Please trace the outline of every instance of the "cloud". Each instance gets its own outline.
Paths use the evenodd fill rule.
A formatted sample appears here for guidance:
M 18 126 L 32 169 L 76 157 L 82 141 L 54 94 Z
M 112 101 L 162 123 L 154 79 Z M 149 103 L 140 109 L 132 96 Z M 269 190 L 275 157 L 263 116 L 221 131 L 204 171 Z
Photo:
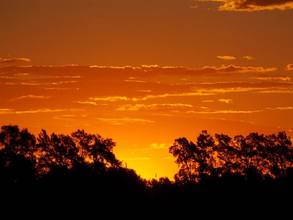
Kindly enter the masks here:
M 212 92 L 198 90 L 198 91 L 193 92 L 175 93 L 166 93 L 162 94 L 150 95 L 140 97 L 136 97 L 118 96 L 98 97 L 90 97 L 89 99 L 92 101 L 98 102 L 99 101 L 111 102 L 122 101 L 129 101 L 134 102 L 145 101 L 155 99 L 165 98 L 174 97 L 184 97 L 203 96 L 214 95 L 214 93 L 210 93 Z
M 224 103 L 228 104 L 232 103 L 232 99 L 218 99 L 218 101 Z
M 175 110 L 182 109 L 191 108 L 194 106 L 189 104 L 176 103 L 174 104 L 137 104 L 133 105 L 129 104 L 127 105 L 123 105 L 117 108 L 116 110 L 119 111 L 131 111 L 148 110 L 152 110 L 165 109 L 163 110 L 170 109 L 168 110 L 175 109 Z
M 135 83 L 146 83 L 146 81 L 142 80 L 129 79 L 125 79 L 127 80 L 124 80 L 124 82 Z
M 156 64 L 152 64 L 154 65 L 141 65 L 142 68 L 159 68 L 160 66 Z
M 31 114 L 46 113 L 50 113 L 65 112 L 69 112 L 82 111 L 82 109 L 54 109 L 46 108 L 42 108 L 40 109 L 36 109 L 24 110 L 6 109 L 0 109 L 0 114 L 7 114 L 9 115 L 14 114 L 18 115 L 27 114 Z
M 94 101 L 77 101 L 78 104 L 88 105 L 97 106 L 106 106 L 109 104 L 103 103 L 98 103 Z
M 174 93 L 168 93 L 153 95 L 148 95 L 141 98 L 134 98 L 133 101 L 146 101 L 152 99 L 168 98 L 171 97 L 186 97 L 201 96 L 205 96 L 214 95 L 214 93 L 207 91 L 203 91 L 199 90 L 194 92 Z
M 223 60 L 227 60 L 232 61 L 230 60 L 234 60 L 238 59 L 234 56 L 224 55 L 220 56 L 217 56 L 217 58 Z
M 32 94 L 29 95 L 21 96 L 14 99 L 12 100 L 16 100 L 31 99 L 48 99 L 51 97 L 49 96 L 35 95 L 30 95 Z
M 13 111 L 13 109 L 8 109 L 4 108 L 6 109 L 0 109 L 0 115 L 5 114 L 11 114 Z
M 242 58 L 245 60 L 254 60 L 254 57 L 250 56 L 243 56 Z
M 282 81 L 286 82 L 291 81 L 291 77 L 287 76 L 267 76 L 265 77 L 254 77 L 253 79 L 264 81 Z
M 158 150 L 163 149 L 167 149 L 169 145 L 168 145 L 164 143 L 152 143 L 151 145 L 150 143 L 150 148 L 153 149 Z
M 162 74 L 161 70 L 162 71 L 166 71 L 170 74 L 171 73 L 177 73 L 177 71 L 182 71 L 186 73 L 204 73 L 202 74 L 211 73 L 218 73 L 216 72 L 222 73 L 241 72 L 239 73 L 253 72 L 257 73 L 272 72 L 277 70 L 277 68 L 275 67 L 252 66 L 241 66 L 230 64 L 229 65 L 213 66 L 205 66 L 198 68 L 191 68 L 180 66 L 166 66 L 152 65 L 130 66 L 89 66 L 90 68 L 103 69 L 107 70 L 108 69 L 125 70 L 125 71 L 129 70 L 144 71 L 144 72 L 149 70 L 152 71 Z M 236 57 L 227 55 L 220 55 L 222 56 L 217 56 L 218 59 L 227 60 L 229 61 L 237 59 Z M 131 77 L 123 81 L 130 82 L 140 82 L 142 83 L 146 81 L 141 80 L 137 80 Z M 244 56 L 243 59 L 250 60 L 254 59 L 253 57 L 249 56 Z
M 65 120 L 70 121 L 75 120 L 75 119 L 77 115 L 71 114 L 66 114 L 64 115 L 58 115 L 53 117 L 53 119 L 58 120 Z
M 43 85 L 41 83 L 37 82 L 21 82 L 20 85 L 29 86 L 38 86 Z
M 202 100 L 203 103 L 214 103 L 216 101 L 212 100 Z
M 293 71 L 293 64 L 289 64 L 286 66 L 286 70 L 289 71 Z
M 197 91 L 202 93 L 205 94 L 211 94 L 216 95 L 230 93 L 235 93 L 250 92 L 261 91 L 266 89 L 268 88 L 262 87 L 231 87 L 227 88 L 223 88 L 207 89 L 197 89 Z
M 188 111 L 185 113 L 194 114 L 249 114 L 258 113 L 266 111 L 275 111 L 279 110 L 280 111 L 289 110 L 293 110 L 293 106 L 286 106 L 284 107 L 267 107 L 263 109 L 251 110 L 211 110 L 201 111 L 197 111 L 191 110 L 193 111 Z
M 272 88 L 274 89 L 270 89 L 262 91 L 258 91 L 257 93 L 268 94 L 293 94 L 293 90 L 292 89 L 288 89 L 284 88 L 286 89 L 280 88 Z
M 94 65 L 90 65 L 89 68 L 104 69 L 115 69 L 120 70 L 131 69 L 135 69 L 140 67 L 134 67 L 129 65 L 123 66 L 108 66 Z
M 149 124 L 154 123 L 156 122 L 151 120 L 139 118 L 130 118 L 126 117 L 124 118 L 97 118 L 97 120 L 104 122 L 111 123 L 109 124 L 116 125 L 120 125 L 136 123 Z
M 275 67 L 271 67 L 253 66 L 246 66 L 228 65 L 223 65 L 219 67 L 213 66 L 206 66 L 202 67 L 202 70 L 208 73 L 211 72 L 230 73 L 228 72 L 249 73 L 260 73 L 273 72 L 277 70 L 277 68 Z
M 27 110 L 19 111 L 15 111 L 15 114 L 29 114 L 44 113 L 53 113 L 66 111 L 66 109 L 53 109 L 43 108 L 43 109 Z
M 28 63 L 32 61 L 28 58 L 18 58 L 14 57 L 16 58 L 0 58 L 0 67 L 4 67 L 17 66 L 25 64 L 23 63 Z
M 252 66 L 242 66 L 230 64 L 224 64 L 226 65 L 216 66 L 210 65 L 196 68 L 192 68 L 179 66 L 163 66 L 153 65 L 131 66 L 127 66 L 121 67 L 117 66 L 82 66 L 84 67 L 76 66 L 66 67 L 60 66 L 35 66 L 27 67 L 23 66 L 19 67 L 19 71 L 23 71 L 27 72 L 31 69 L 33 72 L 37 70 L 39 72 L 43 70 L 46 71 L 49 67 L 50 71 L 59 71 L 57 76 L 48 74 L 38 75 L 31 74 L 27 75 L 19 75 L 22 77 L 26 76 L 28 81 L 22 83 L 41 83 L 36 80 L 45 79 L 67 79 L 69 80 L 58 81 L 58 80 L 47 82 L 42 81 L 42 84 L 47 85 L 57 85 L 77 83 L 85 79 L 82 78 L 89 76 L 86 73 L 95 72 L 100 72 L 104 70 L 114 69 L 118 71 L 124 72 L 127 77 L 124 81 L 127 82 L 135 82 L 144 83 L 145 81 L 141 77 L 157 76 L 161 76 L 166 74 L 171 75 L 178 75 L 178 72 L 181 72 L 181 76 L 187 74 L 188 75 L 201 74 L 201 75 L 218 73 L 245 73 L 249 72 L 254 73 L 259 73 L 272 72 L 277 70 L 277 67 Z M 68 71 L 68 67 L 70 70 L 82 68 L 83 71 L 85 71 L 85 76 L 77 75 L 60 75 L 60 71 Z M 223 59 L 232 60 L 232 56 L 218 56 Z M 152 75 L 146 74 L 147 71 L 152 71 Z M 4 74 L 2 77 L 16 77 L 14 76 L 8 76 Z M 135 76 L 140 76 L 139 80 Z
M 293 0 L 194 0 L 197 2 L 215 2 L 219 4 L 218 10 L 221 11 L 235 11 L 252 12 L 256 11 L 273 10 L 288 10 L 293 9 Z
M 188 111 L 185 113 L 194 114 L 249 114 L 262 112 L 264 110 L 215 110 L 213 111 Z
M 143 89 L 141 90 L 137 90 L 137 92 L 145 93 L 149 93 L 153 91 L 149 89 Z
M 293 110 L 293 106 L 287 106 L 283 107 L 269 107 L 265 109 L 269 110 Z
M 83 101 L 79 101 L 79 103 L 95 105 L 97 105 L 97 102 L 116 102 L 120 101 L 129 102 L 141 102 L 155 99 L 159 99 L 183 97 L 191 97 L 210 96 L 229 93 L 255 92 L 261 91 L 266 89 L 268 88 L 250 87 L 230 87 L 230 88 L 208 89 L 193 89 L 195 90 L 191 92 L 173 93 L 168 93 L 149 95 L 144 96 L 140 97 L 115 96 L 101 97 L 90 97 L 89 100 Z M 174 103 L 176 104 L 163 104 L 157 105 L 159 104 L 145 105 L 137 105 L 132 107 L 135 108 L 144 108 L 146 105 L 148 108 L 163 107 L 175 107 L 177 104 L 177 107 L 181 105 L 182 108 L 184 104 L 187 108 L 186 104 L 177 103 L 179 104 Z
M 228 99 L 220 98 L 222 99 L 214 100 L 202 100 L 203 103 L 215 103 L 215 101 L 216 101 L 228 104 L 232 103 L 233 100 L 232 99 Z M 203 108 L 208 108 L 206 107 L 200 107 Z
M 107 97 L 91 97 L 90 100 L 98 102 L 96 101 L 105 101 L 109 102 L 122 101 L 128 101 L 129 99 L 128 97 L 124 96 L 111 96 Z
M 77 91 L 81 89 L 79 88 L 70 88 L 66 87 L 68 88 L 64 87 L 45 87 L 42 89 L 46 90 L 50 90 L 54 91 L 54 90 L 59 91 L 63 91 L 66 90 L 64 91 L 69 90 L 77 90 Z
M 26 110 L 22 110 L 6 109 L 0 109 L 0 114 L 28 114 L 45 113 L 52 113 L 66 111 L 66 109 L 49 109 L 46 108 L 42 109 Z

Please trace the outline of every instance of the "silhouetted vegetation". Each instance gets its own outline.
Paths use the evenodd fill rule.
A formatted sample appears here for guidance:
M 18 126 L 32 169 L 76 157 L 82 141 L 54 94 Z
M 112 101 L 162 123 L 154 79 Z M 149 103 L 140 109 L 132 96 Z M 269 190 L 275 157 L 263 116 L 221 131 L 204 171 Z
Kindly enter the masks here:
M 245 137 L 240 135 L 236 136 L 232 138 L 224 134 L 216 134 L 214 138 L 206 132 L 208 131 L 203 131 L 198 137 L 195 143 L 185 138 L 176 139 L 174 145 L 170 147 L 169 152 L 176 158 L 176 162 L 179 166 L 179 171 L 175 177 L 176 182 L 199 182 L 208 178 L 225 178 L 228 176 L 237 176 L 246 179 L 255 178 L 260 180 L 285 178 L 287 173 L 293 166 L 293 150 L 291 141 L 284 131 L 277 134 L 267 135 L 252 133 Z
M 211 200 L 243 198 L 270 198 L 274 196 L 292 196 L 293 170 L 293 151 L 292 142 L 285 132 L 269 135 L 252 133 L 245 137 L 240 135 L 232 138 L 227 135 L 221 134 L 210 135 L 207 131 L 203 131 L 194 142 L 184 138 L 177 138 L 169 150 L 174 157 L 179 169 L 174 181 L 164 178 L 149 180 L 142 179 L 133 170 L 123 167 L 121 162 L 115 157 L 113 150 L 115 143 L 110 139 L 105 139 L 98 135 L 87 133 L 83 130 L 79 130 L 69 135 L 59 134 L 49 134 L 43 129 L 38 136 L 33 135 L 26 129 L 21 129 L 17 126 L 2 126 L 0 133 L 0 179 L 1 195 L 10 198 L 15 198 L 11 195 L 25 197 L 34 195 L 40 201 L 46 198 L 54 198 L 57 203 L 68 202 L 74 202 L 78 196 L 80 202 L 84 201 L 89 198 L 94 198 L 95 202 L 107 201 L 111 204 L 123 201 L 148 202 L 153 205 L 168 204 L 175 204 L 189 200 L 195 203 Z

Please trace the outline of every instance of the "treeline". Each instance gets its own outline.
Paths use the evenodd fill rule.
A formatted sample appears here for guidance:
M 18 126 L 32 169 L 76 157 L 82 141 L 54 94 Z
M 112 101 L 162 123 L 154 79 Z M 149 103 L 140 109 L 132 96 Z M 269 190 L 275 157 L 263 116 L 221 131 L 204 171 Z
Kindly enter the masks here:
M 34 195 L 39 199 L 52 197 L 59 198 L 60 203 L 64 198 L 68 203 L 68 198 L 77 197 L 91 197 L 100 201 L 120 199 L 120 200 L 151 201 L 151 204 L 170 203 L 187 200 L 200 201 L 216 197 L 233 197 L 236 193 L 239 198 L 250 196 L 254 198 L 276 195 L 291 195 L 293 179 L 293 151 L 292 142 L 285 132 L 268 135 L 253 133 L 246 136 L 239 135 L 232 138 L 223 134 L 216 134 L 212 136 L 205 130 L 193 142 L 185 138 L 176 139 L 174 143 L 169 149 L 179 169 L 173 182 L 166 177 L 158 180 L 145 180 L 138 176 L 133 170 L 123 167 L 121 162 L 116 157 L 113 152 L 115 145 L 112 139 L 106 139 L 96 134 L 91 134 L 82 130 L 78 130 L 69 135 L 59 134 L 48 134 L 44 129 L 36 137 L 26 129 L 21 129 L 17 126 L 2 126 L 0 133 L 0 193 L 10 195 Z
M 169 148 L 170 153 L 176 158 L 176 162 L 179 166 L 179 170 L 175 177 L 176 182 L 199 182 L 207 178 L 223 178 L 229 176 L 237 176 L 245 178 L 243 179 L 256 178 L 261 180 L 272 179 L 277 179 L 285 177 L 291 170 L 293 166 L 293 151 L 292 142 L 285 132 L 280 132 L 276 134 L 267 135 L 255 133 L 251 133 L 247 136 L 238 135 L 232 138 L 224 134 L 216 134 L 213 138 L 207 131 L 203 131 L 197 138 L 196 142 L 192 142 L 185 138 L 176 139 L 174 145 Z

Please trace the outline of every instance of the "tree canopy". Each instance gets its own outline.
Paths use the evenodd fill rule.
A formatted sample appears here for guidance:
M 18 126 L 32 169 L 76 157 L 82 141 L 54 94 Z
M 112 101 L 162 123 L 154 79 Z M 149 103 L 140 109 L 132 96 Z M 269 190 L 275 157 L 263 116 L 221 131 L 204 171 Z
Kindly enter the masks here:
M 175 180 L 179 182 L 198 182 L 207 177 L 215 177 L 220 178 L 226 176 L 238 176 L 247 177 L 252 174 L 263 179 L 268 178 L 274 179 L 284 177 L 286 173 L 293 165 L 293 151 L 292 142 L 285 132 L 280 132 L 276 134 L 267 135 L 255 133 L 251 133 L 245 137 L 241 135 L 236 136 L 232 138 L 224 134 L 216 134 L 213 138 L 207 131 L 203 131 L 197 138 L 195 142 L 191 141 L 186 138 L 180 138 L 176 139 L 173 145 L 169 148 L 169 152 L 174 156 L 179 167 L 179 171 L 175 176 Z
M 285 132 L 267 135 L 254 132 L 245 136 L 239 135 L 232 137 L 225 134 L 210 135 L 206 130 L 201 132 L 194 142 L 184 137 L 177 138 L 169 150 L 178 165 L 178 171 L 173 180 L 163 177 L 159 179 L 145 180 L 138 176 L 134 170 L 123 167 L 121 162 L 116 157 L 113 151 L 115 143 L 112 139 L 104 138 L 97 134 L 92 134 L 82 130 L 78 130 L 70 134 L 48 134 L 44 129 L 37 135 L 32 134 L 26 129 L 21 129 L 17 126 L 1 126 L 0 133 L 0 192 L 2 196 L 7 193 L 7 198 L 11 198 L 11 194 L 19 192 L 26 193 L 24 197 L 18 195 L 17 199 L 30 197 L 33 195 L 41 201 L 47 198 L 53 198 L 55 202 L 57 197 L 62 203 L 63 199 L 70 204 L 74 204 L 75 198 L 80 196 L 80 201 L 87 201 L 91 197 L 104 204 L 115 204 L 124 200 L 133 200 L 137 205 L 141 201 L 146 201 L 150 204 L 158 204 L 165 203 L 174 205 L 181 201 L 191 200 L 199 203 L 210 198 L 217 199 L 220 194 L 222 198 L 233 198 L 235 191 L 240 199 L 244 196 L 251 198 L 262 198 L 264 194 L 271 196 L 275 191 L 275 195 L 293 195 L 292 185 L 293 181 L 293 151 L 292 142 Z

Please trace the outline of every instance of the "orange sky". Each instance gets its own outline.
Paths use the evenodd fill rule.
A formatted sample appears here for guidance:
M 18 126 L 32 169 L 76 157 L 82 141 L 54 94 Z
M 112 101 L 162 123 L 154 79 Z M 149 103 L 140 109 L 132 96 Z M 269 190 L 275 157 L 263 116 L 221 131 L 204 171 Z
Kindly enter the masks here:
M 70 132 L 80 127 L 113 139 L 118 143 L 115 152 L 118 157 L 145 178 L 167 176 L 172 177 L 177 168 L 167 149 L 177 137 L 184 136 L 194 139 L 201 130 L 208 129 L 211 133 L 220 132 L 231 134 L 246 133 L 250 131 L 271 132 L 285 130 L 292 136 L 293 97 L 292 82 L 293 70 L 292 30 L 293 4 L 291 0 L 210 0 L 204 1 L 182 0 L 52 0 L 48 1 L 26 0 L 2 0 L 0 4 L 0 97 L 0 124 L 18 124 L 37 133 L 42 128 L 57 132 Z

